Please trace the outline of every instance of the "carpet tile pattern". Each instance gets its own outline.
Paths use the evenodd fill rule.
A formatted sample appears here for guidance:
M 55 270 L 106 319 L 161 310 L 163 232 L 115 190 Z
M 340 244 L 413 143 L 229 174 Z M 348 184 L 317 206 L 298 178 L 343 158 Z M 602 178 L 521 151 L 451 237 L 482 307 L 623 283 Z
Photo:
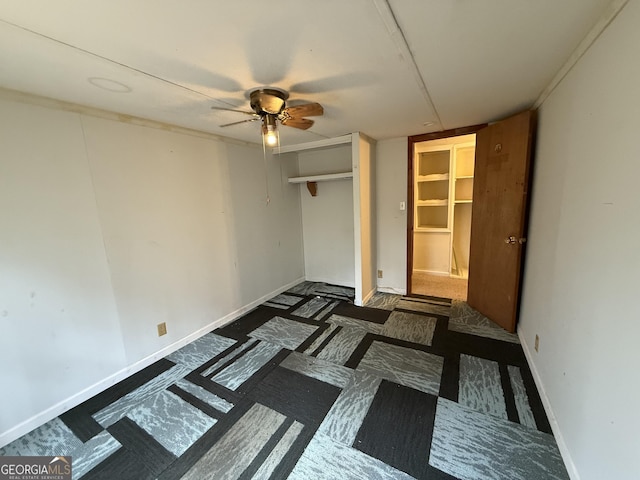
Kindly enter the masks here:
M 175 456 L 180 456 L 198 438 L 215 424 L 216 420 L 169 391 L 165 390 L 153 396 L 134 408 L 126 416 L 143 429 Z
M 425 479 L 568 479 L 567 474 L 518 339 L 461 302 L 435 297 L 405 297 L 383 293 L 376 294 L 364 308 L 353 305 L 353 289 L 321 283 L 304 282 L 262 304 L 238 320 L 209 333 L 0 449 L 0 455 L 72 455 L 74 479 L 162 479 Z
M 514 480 L 542 478 L 547 479 L 563 479 L 568 478 L 555 442 L 552 436 L 509 421 L 482 414 L 445 399 L 439 397 L 436 412 L 432 446 L 430 454 L 430 463 L 437 468 L 458 478 L 466 480 L 475 479 L 497 479 L 508 478 Z
M 429 393 L 437 394 L 439 390 L 443 361 L 442 357 L 422 351 L 374 340 L 357 367 L 358 370 L 365 371 L 394 382 L 399 385 L 410 387 Z
M 520 423 L 529 427 L 536 428 L 535 419 L 531 410 L 529 403 L 525 385 L 519 367 L 512 366 L 508 366 L 508 370 L 512 389 L 513 390 L 515 403 Z
M 458 400 L 460 404 L 466 406 L 483 413 L 507 419 L 506 405 L 504 397 L 502 393 L 499 366 L 497 362 L 462 354 L 460 360 L 460 387 Z
M 122 446 L 109 432 L 105 430 L 89 440 L 81 446 L 73 450 L 74 454 L 72 461 L 73 473 L 76 478 L 79 478 L 105 460 L 112 454 Z

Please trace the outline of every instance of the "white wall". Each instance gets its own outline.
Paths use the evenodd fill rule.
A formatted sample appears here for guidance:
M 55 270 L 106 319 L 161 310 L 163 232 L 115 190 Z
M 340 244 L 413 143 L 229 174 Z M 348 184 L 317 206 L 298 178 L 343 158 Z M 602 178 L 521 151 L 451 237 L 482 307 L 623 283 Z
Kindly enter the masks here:
M 301 198 L 303 226 L 305 276 L 307 280 L 324 282 L 351 287 L 355 287 L 354 221 L 353 184 L 351 179 L 331 181 L 318 182 L 317 187 L 318 192 L 316 197 L 310 196 L 305 183 L 299 186 Z M 351 171 L 351 144 L 316 150 L 298 152 L 299 172 L 300 176 Z
M 539 113 L 539 129 L 535 162 L 531 217 L 519 333 L 532 360 L 532 364 L 556 422 L 556 435 L 573 477 L 584 480 L 615 479 L 637 479 L 640 474 L 640 385 L 638 381 L 640 369 L 640 304 L 638 300 L 638 273 L 640 269 L 640 195 L 637 188 L 640 175 L 640 89 L 640 64 L 637 60 L 640 41 L 640 2 L 632 0 L 543 104 Z M 532 349 L 536 333 L 540 336 L 539 353 Z
M 407 202 L 407 177 L 408 173 L 407 156 L 408 142 L 407 137 L 378 141 L 376 145 L 376 176 L 375 180 L 376 190 L 375 200 L 376 206 L 377 264 L 377 269 L 383 270 L 383 277 L 377 279 L 377 287 L 379 291 L 402 294 L 406 294 L 407 230 L 407 223 L 406 210 L 400 210 L 400 202 Z
M 2 387 L 0 398 L 0 445 L 7 443 L 1 436 L 13 427 L 126 366 L 125 351 L 98 216 L 78 115 L 8 102 L 0 100 L 0 330 L 0 383 Z
M 303 278 L 302 231 L 298 188 L 285 182 L 290 173 L 297 170 L 295 163 L 269 158 L 268 165 L 270 202 L 267 206 L 262 149 L 219 141 L 207 136 L 195 136 L 20 103 L 0 96 L 0 220 L 3 232 L 0 247 L 0 354 L 3 394 L 0 398 L 0 446 L 109 386 L 114 381 L 164 355 Z M 169 334 L 158 338 L 155 325 L 166 320 Z
M 413 271 L 438 275 L 443 275 L 448 276 L 450 269 L 450 252 L 451 232 L 426 232 L 414 231 L 414 244 Z

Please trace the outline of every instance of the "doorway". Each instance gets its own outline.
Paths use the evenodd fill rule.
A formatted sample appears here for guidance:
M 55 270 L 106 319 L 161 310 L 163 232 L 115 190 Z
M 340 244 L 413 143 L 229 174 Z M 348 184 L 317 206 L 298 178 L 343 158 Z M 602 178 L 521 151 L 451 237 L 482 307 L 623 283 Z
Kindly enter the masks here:
M 443 234 L 453 224 L 443 212 L 423 214 L 415 210 L 415 204 L 451 207 L 451 201 L 455 202 L 455 190 L 450 190 L 447 199 L 419 195 L 416 191 L 420 188 L 413 171 L 423 167 L 416 162 L 417 143 L 476 133 L 476 153 L 474 157 L 474 179 L 472 220 L 468 269 L 469 273 L 467 301 L 468 305 L 509 332 L 515 332 L 519 306 L 527 227 L 532 149 L 535 141 L 536 111 L 527 110 L 490 125 L 484 125 L 410 137 L 408 148 L 409 159 L 408 204 L 413 215 L 408 215 L 407 256 L 407 294 L 416 294 L 413 281 L 415 231 L 423 227 L 438 227 Z M 420 177 L 436 174 L 428 171 L 417 172 Z M 427 288 L 426 295 L 434 295 L 434 291 Z M 424 180 L 437 180 L 436 176 Z
M 468 272 L 474 165 L 475 161 L 475 133 L 486 125 L 470 127 L 442 132 L 409 137 L 408 210 L 411 214 L 408 221 L 407 250 L 407 295 L 421 295 L 466 300 Z

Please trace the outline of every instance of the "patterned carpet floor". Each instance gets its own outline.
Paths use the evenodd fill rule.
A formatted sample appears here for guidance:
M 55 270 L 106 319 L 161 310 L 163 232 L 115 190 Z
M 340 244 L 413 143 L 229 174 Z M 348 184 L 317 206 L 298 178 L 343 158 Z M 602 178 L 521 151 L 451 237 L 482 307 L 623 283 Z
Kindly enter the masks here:
M 461 302 L 432 297 L 411 298 L 377 293 L 365 308 L 352 305 L 353 289 L 305 282 L 273 298 L 231 324 L 207 334 L 1 449 L 0 455 L 72 455 L 74 478 L 91 479 L 352 479 L 564 479 L 568 477 L 517 336 L 509 334 Z

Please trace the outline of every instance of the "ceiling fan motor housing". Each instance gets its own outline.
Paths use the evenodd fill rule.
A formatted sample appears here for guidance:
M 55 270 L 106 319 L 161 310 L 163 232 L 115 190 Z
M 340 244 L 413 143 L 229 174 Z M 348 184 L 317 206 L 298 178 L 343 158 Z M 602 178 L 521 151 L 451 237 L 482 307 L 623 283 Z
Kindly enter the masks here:
M 288 92 L 277 88 L 270 87 L 252 90 L 249 95 L 250 101 L 251 112 L 229 108 L 212 106 L 211 108 L 215 110 L 231 111 L 248 115 L 252 117 L 251 119 L 228 123 L 220 126 L 223 127 L 261 120 L 263 124 L 263 130 L 275 130 L 278 122 L 286 126 L 296 128 L 302 130 L 308 130 L 314 123 L 314 121 L 303 117 L 310 116 L 318 116 L 323 115 L 324 111 L 322 106 L 316 102 L 303 104 L 291 107 L 286 107 L 286 101 L 289 96 Z
M 288 93 L 279 90 L 271 89 L 260 89 L 250 92 L 250 107 L 259 115 L 266 115 L 264 114 L 276 115 L 280 114 L 285 107 L 285 102 L 288 97 Z

